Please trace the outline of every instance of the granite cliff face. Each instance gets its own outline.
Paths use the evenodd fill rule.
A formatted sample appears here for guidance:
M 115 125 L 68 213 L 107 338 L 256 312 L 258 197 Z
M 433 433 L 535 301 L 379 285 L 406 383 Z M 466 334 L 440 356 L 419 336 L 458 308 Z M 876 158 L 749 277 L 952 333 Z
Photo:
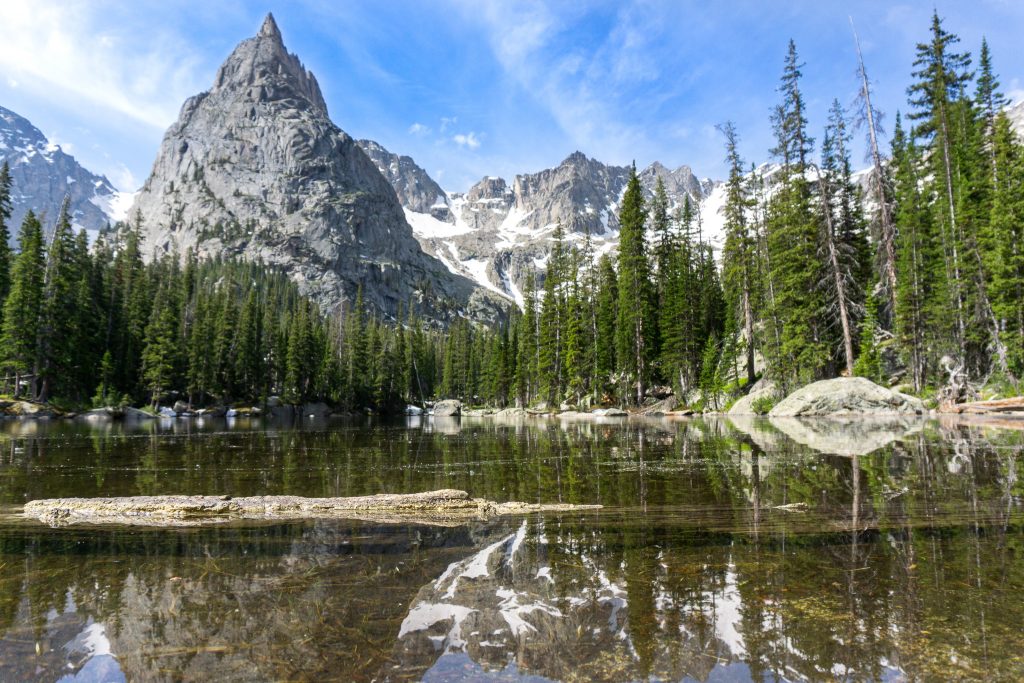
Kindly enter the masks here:
M 141 212 L 146 253 L 154 255 L 193 248 L 203 257 L 239 257 L 279 266 L 327 311 L 352 301 L 361 285 L 367 308 L 387 317 L 395 315 L 400 304 L 412 302 L 427 319 L 442 322 L 460 313 L 484 320 L 499 316 L 504 303 L 423 253 L 405 219 L 395 191 L 357 142 L 331 122 L 316 78 L 285 47 L 273 17 L 268 15 L 258 35 L 240 43 L 221 67 L 210 90 L 186 100 L 177 122 L 167 131 L 150 176 L 139 193 L 129 215 Z
M 49 235 L 65 197 L 69 199 L 73 222 L 79 228 L 97 232 L 109 223 L 122 218 L 126 195 L 117 191 L 105 177 L 92 173 L 81 166 L 76 159 L 48 140 L 43 133 L 25 118 L 0 106 L 0 163 L 6 160 L 10 167 L 12 182 L 12 215 L 8 223 L 13 243 L 25 214 L 31 209 L 44 218 L 43 225 Z
M 430 214 L 442 221 L 454 222 L 454 218 L 449 211 L 445 192 L 411 157 L 392 153 L 379 144 L 371 140 L 357 140 L 358 145 L 367 154 L 394 189 L 402 206 L 419 213 Z

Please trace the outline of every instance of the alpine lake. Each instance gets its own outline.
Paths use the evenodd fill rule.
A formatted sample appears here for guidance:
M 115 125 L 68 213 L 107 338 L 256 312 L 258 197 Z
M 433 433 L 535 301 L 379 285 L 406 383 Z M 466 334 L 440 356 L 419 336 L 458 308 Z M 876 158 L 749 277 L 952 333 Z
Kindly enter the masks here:
M 1024 670 L 1024 424 L 934 420 L 770 420 L 763 418 L 446 419 L 423 418 L 314 421 L 156 420 L 135 426 L 51 421 L 0 422 L 0 680 L 5 681 L 673 681 L 1020 681 Z M 184 494 L 343 496 L 426 491 L 455 488 L 495 501 L 601 504 L 601 509 L 438 524 L 356 520 L 243 521 L 175 528 L 107 525 L 49 526 L 21 514 L 24 503 L 38 498 Z

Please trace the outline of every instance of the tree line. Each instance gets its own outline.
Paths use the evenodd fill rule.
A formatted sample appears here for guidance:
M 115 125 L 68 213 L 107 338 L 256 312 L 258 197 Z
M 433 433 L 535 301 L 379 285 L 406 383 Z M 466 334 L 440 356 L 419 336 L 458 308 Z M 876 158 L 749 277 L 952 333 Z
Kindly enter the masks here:
M 491 329 L 458 319 L 443 331 L 417 320 L 412 305 L 387 322 L 366 313 L 361 298 L 326 315 L 279 272 L 264 266 L 174 254 L 144 262 L 139 235 L 141 217 L 103 233 L 91 249 L 84 233 L 74 234 L 66 205 L 47 244 L 39 220 L 30 213 L 22 224 L 17 255 L 8 248 L 11 174 L 0 168 L 0 366 L 9 392 L 44 400 L 57 396 L 81 404 L 185 398 L 196 404 L 260 400 L 275 394 L 290 402 L 327 401 L 343 407 L 388 409 L 441 396 L 494 405 L 640 403 L 662 385 L 689 402 L 716 408 L 725 388 L 735 393 L 764 374 L 787 390 L 808 381 L 845 374 L 906 383 L 919 393 L 947 386 L 948 399 L 962 398 L 972 382 L 996 381 L 1017 387 L 1024 360 L 1024 150 L 1011 125 L 987 44 L 982 42 L 976 70 L 935 14 L 927 41 L 918 44 L 905 116 L 897 112 L 890 147 L 883 150 L 881 116 L 872 103 L 872 84 L 858 46 L 859 108 L 853 117 L 836 100 L 816 146 L 801 86 L 804 66 L 790 41 L 772 119 L 775 163 L 757 168 L 744 165 L 734 124 L 721 125 L 729 173 L 725 182 L 724 243 L 719 264 L 704 236 L 696 204 L 688 197 L 672 208 L 661 180 L 647 200 L 634 167 L 619 206 L 618 252 L 596 256 L 589 234 L 573 226 L 555 226 L 544 271 L 528 275 L 521 309 Z M 853 173 L 852 140 L 857 127 L 865 133 L 871 165 L 861 180 Z
M 352 305 L 327 315 L 282 272 L 260 264 L 215 259 L 200 261 L 192 251 L 143 261 L 139 219 L 102 232 L 91 247 L 85 231 L 74 232 L 66 201 L 47 241 L 41 220 L 31 211 L 21 224 L 16 254 L 7 247 L 11 181 L 7 164 L 0 168 L 0 370 L 4 394 L 80 407 L 186 401 L 194 407 L 238 403 L 259 403 L 274 395 L 294 405 L 319 400 L 348 409 L 392 410 L 434 395 L 441 381 L 443 338 L 439 331 L 428 329 L 414 314 L 400 315 L 402 324 L 388 324 L 364 312 L 361 290 Z

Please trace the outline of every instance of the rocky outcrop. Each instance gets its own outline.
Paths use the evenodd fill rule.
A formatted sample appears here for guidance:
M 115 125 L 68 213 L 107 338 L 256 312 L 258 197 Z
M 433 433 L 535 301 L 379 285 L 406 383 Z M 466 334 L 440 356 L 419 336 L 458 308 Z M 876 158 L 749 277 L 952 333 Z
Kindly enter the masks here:
M 453 417 L 460 416 L 462 412 L 462 403 L 457 400 L 442 400 L 434 404 L 432 414 L 436 417 Z
M 449 211 L 447 194 L 411 157 L 392 153 L 378 143 L 371 140 L 358 140 L 357 144 L 376 165 L 378 169 L 391 185 L 403 207 L 418 213 L 429 214 L 442 221 L 454 223 L 454 215 Z
M 754 403 L 761 399 L 776 399 L 779 395 L 779 390 L 777 386 L 773 381 L 762 378 L 755 383 L 750 389 L 748 394 L 737 400 L 728 411 L 728 415 L 733 416 L 759 414 L 754 411 Z
M 31 501 L 25 505 L 24 515 L 45 522 L 53 527 L 79 523 L 100 523 L 157 526 L 190 526 L 240 519 L 382 518 L 392 515 L 400 519 L 428 522 L 540 512 L 597 509 L 600 505 L 527 504 L 515 502 L 499 503 L 472 498 L 464 491 L 445 489 L 431 492 L 407 494 L 384 494 L 344 498 L 307 498 L 295 496 L 260 496 L 233 498 L 229 496 L 136 496 L 116 498 L 63 498 Z
M 555 226 L 561 223 L 567 240 L 579 247 L 589 232 L 596 255 L 614 250 L 618 239 L 618 206 L 630 174 L 630 167 L 607 165 L 576 151 L 556 167 L 529 174 L 518 174 L 510 183 L 501 177 L 486 176 L 464 193 L 450 193 L 445 196 L 446 207 L 435 204 L 425 208 L 426 201 L 436 185 L 411 159 L 393 154 L 373 141 L 361 142 L 389 178 L 406 211 L 415 234 L 424 250 L 442 260 L 452 272 L 462 274 L 521 303 L 528 276 L 543 274 Z M 652 196 L 658 179 L 663 181 L 672 209 L 680 208 L 687 197 L 698 210 L 706 209 L 702 238 L 720 247 L 721 232 L 717 216 L 720 194 L 712 196 L 716 183 L 697 180 L 688 166 L 671 170 L 656 161 L 638 174 L 647 197 Z M 410 188 L 429 188 L 426 193 L 413 192 Z
M 926 411 L 922 400 L 881 387 L 864 377 L 826 379 L 800 388 L 779 402 L 768 414 L 772 417 L 810 417 L 879 414 L 923 415 Z
M 443 321 L 460 314 L 486 321 L 501 316 L 505 303 L 425 254 L 414 238 L 394 189 L 355 141 L 330 120 L 317 80 L 285 46 L 274 19 L 269 14 L 258 35 L 240 43 L 221 67 L 210 90 L 186 100 L 177 122 L 167 131 L 152 170 L 130 213 L 141 212 L 146 255 L 194 249 L 203 257 L 245 258 L 282 269 L 327 311 L 352 301 L 361 285 L 366 306 L 386 318 L 396 316 L 399 305 L 412 302 L 428 320 Z
M 52 144 L 39 129 L 23 117 L 8 109 L 0 107 L 0 165 L 4 160 L 9 164 L 12 181 L 11 205 L 12 213 L 8 220 L 12 245 L 25 214 L 30 210 L 43 217 L 43 227 L 47 234 L 51 233 L 63 201 L 67 197 L 74 226 L 96 232 L 102 229 L 110 222 L 124 217 L 124 205 L 130 202 L 130 196 L 117 191 L 107 178 L 88 171 L 58 145 Z

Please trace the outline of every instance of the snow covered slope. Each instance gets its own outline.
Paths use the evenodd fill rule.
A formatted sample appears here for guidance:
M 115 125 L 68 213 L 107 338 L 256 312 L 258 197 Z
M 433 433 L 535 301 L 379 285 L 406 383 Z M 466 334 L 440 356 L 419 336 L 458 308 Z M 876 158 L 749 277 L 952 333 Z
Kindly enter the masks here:
M 30 209 L 43 217 L 44 228 L 49 235 L 65 197 L 69 198 L 74 224 L 79 228 L 84 228 L 94 235 L 108 223 L 123 219 L 132 201 L 133 194 L 117 191 L 108 180 L 85 169 L 59 146 L 49 142 L 42 132 L 23 117 L 0 106 L 0 160 L 6 160 L 10 166 L 12 178 L 12 216 L 10 220 L 10 230 L 13 242 L 24 216 Z
M 361 141 L 393 186 L 405 210 L 406 219 L 424 250 L 439 259 L 453 272 L 472 279 L 484 287 L 522 304 L 526 281 L 531 274 L 541 281 L 556 227 L 561 223 L 567 243 L 582 247 L 589 234 L 595 259 L 616 250 L 618 243 L 618 210 L 630 173 L 629 167 L 609 166 L 576 151 L 556 167 L 531 174 L 518 174 L 510 184 L 500 177 L 487 176 L 464 193 L 441 192 L 433 201 L 437 185 L 410 157 L 401 157 L 370 141 Z M 725 199 L 722 184 L 696 178 L 688 166 L 672 170 L 656 162 L 638 174 L 649 199 L 659 178 L 664 182 L 672 210 L 680 209 L 687 197 L 697 208 L 702 239 L 720 252 L 723 220 L 719 212 Z

